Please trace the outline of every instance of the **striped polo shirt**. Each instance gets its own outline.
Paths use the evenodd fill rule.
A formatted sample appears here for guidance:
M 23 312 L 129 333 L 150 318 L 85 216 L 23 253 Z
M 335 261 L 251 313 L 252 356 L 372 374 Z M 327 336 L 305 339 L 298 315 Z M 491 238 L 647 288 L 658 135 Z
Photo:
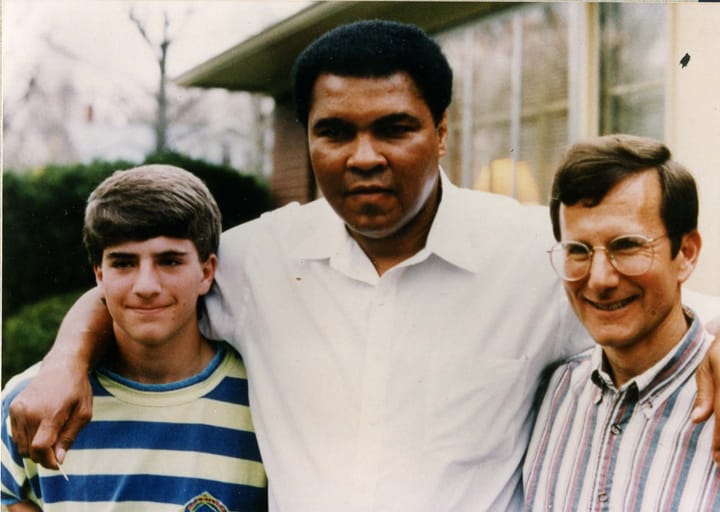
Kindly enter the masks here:
M 7 384 L 3 394 L 2 469 L 2 504 L 7 505 L 25 499 L 38 503 L 45 512 L 93 511 L 214 512 L 267 510 L 267 481 L 259 452 L 248 405 L 247 379 L 242 360 L 233 350 L 220 348 L 209 366 L 200 374 L 176 383 L 156 385 L 139 384 L 103 370 L 90 374 L 93 393 L 93 419 L 81 432 L 63 462 L 67 480 L 57 471 L 47 469 L 19 456 L 11 437 L 7 406 L 37 368 L 30 369 Z
M 696 316 L 682 341 L 657 364 L 617 389 L 609 376 L 602 368 L 602 350 L 599 345 L 568 360 L 553 373 L 538 415 L 523 469 L 526 510 L 691 511 L 720 510 L 720 474 L 712 459 L 711 447 L 713 420 L 697 426 L 689 419 L 696 395 L 694 372 L 705 354 L 709 341 L 698 319 Z

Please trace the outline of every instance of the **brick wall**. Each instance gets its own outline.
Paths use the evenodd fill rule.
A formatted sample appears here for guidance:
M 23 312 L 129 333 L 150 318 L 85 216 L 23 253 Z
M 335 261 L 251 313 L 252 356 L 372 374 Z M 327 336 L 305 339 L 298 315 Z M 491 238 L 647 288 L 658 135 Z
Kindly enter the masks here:
M 274 126 L 275 138 L 273 160 L 273 172 L 270 178 L 270 186 L 275 206 L 281 206 L 293 201 L 304 203 L 316 198 L 316 188 L 309 161 L 307 151 L 305 131 L 295 119 L 294 107 L 291 101 L 276 100 L 274 112 Z

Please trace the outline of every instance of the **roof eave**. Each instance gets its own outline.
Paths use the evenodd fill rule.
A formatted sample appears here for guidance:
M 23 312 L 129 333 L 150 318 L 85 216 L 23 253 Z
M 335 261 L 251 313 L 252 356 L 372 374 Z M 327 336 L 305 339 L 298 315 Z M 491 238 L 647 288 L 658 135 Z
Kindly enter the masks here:
M 515 4 L 510 2 L 448 2 L 404 1 L 400 2 L 362 1 L 344 2 L 331 1 L 315 3 L 218 55 L 180 75 L 174 81 L 184 87 L 219 88 L 238 91 L 258 92 L 277 97 L 288 96 L 290 89 L 290 70 L 297 55 L 313 40 L 327 31 L 341 24 L 363 19 L 381 18 L 416 24 L 431 34 L 463 23 L 490 11 L 504 9 Z

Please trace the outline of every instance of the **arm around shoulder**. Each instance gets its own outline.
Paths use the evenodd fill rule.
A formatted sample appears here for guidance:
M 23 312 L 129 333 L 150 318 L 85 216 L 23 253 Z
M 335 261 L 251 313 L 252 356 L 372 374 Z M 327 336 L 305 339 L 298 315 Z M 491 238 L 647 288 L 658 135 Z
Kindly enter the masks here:
M 21 455 L 30 458 L 46 467 L 56 469 L 80 430 L 91 419 L 92 393 L 87 374 L 89 370 L 103 355 L 112 341 L 112 322 L 98 289 L 94 288 L 79 298 L 65 316 L 53 346 L 44 359 L 37 375 L 11 403 L 9 409 L 13 436 Z

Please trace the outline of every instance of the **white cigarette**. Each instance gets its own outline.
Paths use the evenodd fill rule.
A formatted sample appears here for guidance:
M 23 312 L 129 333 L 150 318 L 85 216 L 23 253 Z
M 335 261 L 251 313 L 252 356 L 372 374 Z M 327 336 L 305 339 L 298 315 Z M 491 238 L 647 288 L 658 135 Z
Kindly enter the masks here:
M 58 469 L 66 481 L 69 481 L 69 479 L 67 475 L 58 461 L 57 463 Z

